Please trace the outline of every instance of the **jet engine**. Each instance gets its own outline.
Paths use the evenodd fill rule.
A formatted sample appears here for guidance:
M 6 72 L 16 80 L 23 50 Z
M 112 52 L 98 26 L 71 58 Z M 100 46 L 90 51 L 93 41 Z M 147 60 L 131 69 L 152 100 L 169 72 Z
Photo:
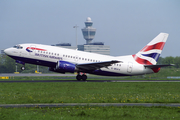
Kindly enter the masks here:
M 49 68 L 50 72 L 51 71 L 62 73 L 68 72 L 73 73 L 75 72 L 76 68 L 75 64 L 65 61 L 57 61 L 56 68 Z

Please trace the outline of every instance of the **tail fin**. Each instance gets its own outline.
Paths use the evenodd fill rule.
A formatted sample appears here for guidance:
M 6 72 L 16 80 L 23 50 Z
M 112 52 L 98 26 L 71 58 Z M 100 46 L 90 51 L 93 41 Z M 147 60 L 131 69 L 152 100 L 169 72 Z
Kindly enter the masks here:
M 149 65 L 154 65 L 156 64 L 161 53 L 167 39 L 169 34 L 165 33 L 161 33 L 157 36 L 150 42 L 140 51 L 136 54 L 132 55 L 136 62 L 140 63 L 138 64 Z

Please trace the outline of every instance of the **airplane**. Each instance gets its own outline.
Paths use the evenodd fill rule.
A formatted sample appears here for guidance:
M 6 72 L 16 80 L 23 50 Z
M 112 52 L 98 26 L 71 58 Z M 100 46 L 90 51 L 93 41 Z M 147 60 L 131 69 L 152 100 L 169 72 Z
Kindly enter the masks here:
M 29 43 L 16 45 L 10 48 L 5 49 L 4 52 L 10 57 L 16 60 L 16 62 L 21 64 L 24 65 L 20 68 L 23 70 L 25 69 L 25 63 L 29 63 L 32 64 L 45 66 L 49 67 L 49 70 L 54 72 L 63 73 L 73 73 L 77 72 L 77 74 L 76 78 L 79 82 L 81 80 L 86 81 L 87 77 L 86 73 L 105 76 L 128 76 L 141 75 L 153 73 L 157 73 L 160 69 L 161 67 L 172 66 L 172 64 L 164 65 L 157 65 L 157 62 L 160 55 L 167 39 L 169 34 L 165 33 L 161 33 L 158 35 L 142 49 L 138 52 L 136 54 L 123 56 L 111 56 L 93 53 L 85 52 L 77 50 L 68 49 L 60 47 L 38 44 Z

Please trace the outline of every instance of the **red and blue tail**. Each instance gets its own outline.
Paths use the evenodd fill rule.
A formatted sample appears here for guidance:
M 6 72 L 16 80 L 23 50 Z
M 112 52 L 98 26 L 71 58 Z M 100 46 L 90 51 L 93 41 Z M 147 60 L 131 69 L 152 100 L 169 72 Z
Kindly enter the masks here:
M 156 64 L 161 53 L 166 41 L 168 37 L 168 34 L 166 33 L 161 33 L 157 36 L 149 43 L 140 51 L 136 54 L 132 55 L 136 62 L 140 63 L 138 64 L 149 65 L 156 65 Z

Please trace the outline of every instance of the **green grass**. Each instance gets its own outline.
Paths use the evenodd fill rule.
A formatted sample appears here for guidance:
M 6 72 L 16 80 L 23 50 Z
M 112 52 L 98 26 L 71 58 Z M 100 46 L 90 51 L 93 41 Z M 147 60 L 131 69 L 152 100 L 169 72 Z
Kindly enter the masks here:
M 167 82 L 163 83 L 153 82 L 125 83 L 117 82 L 112 83 L 110 82 L 103 83 L 89 82 L 82 82 L 78 83 L 74 82 L 66 82 L 64 83 L 60 82 L 54 82 L 50 83 L 0 83 L 0 104 L 10 104 L 33 103 L 180 103 L 180 82 Z
M 115 83 L 107 82 L 103 83 L 89 82 L 52 82 L 48 83 L 0 83 L 0 104 L 11 104 L 34 103 L 180 103 L 180 82 L 167 82 L 163 83 L 155 82 L 133 82 L 129 83 L 123 82 L 113 82 Z M 126 119 L 124 120 L 136 119 L 140 120 L 143 119 L 151 120 L 152 119 L 160 119 L 164 120 L 175 119 L 180 119 L 180 107 L 149 107 L 135 106 L 129 107 L 125 106 L 121 107 L 112 107 L 82 106 L 76 106 L 74 107 L 67 107 L 45 108 L 38 108 L 40 107 L 32 108 L 0 108 L 0 120 L 14 120 L 18 119 L 25 120 L 35 119 L 52 120 L 57 120 L 61 119 L 65 120 L 76 119 L 80 120 L 83 119 L 90 120 L 95 119 L 100 120 L 109 119 L 113 120 L 118 119 Z M 33 80 L 41 80 L 41 77 L 35 77 Z M 32 79 L 32 77 L 27 78 L 22 80 Z M 131 77 L 127 79 L 132 79 Z
M 68 120 L 72 119 L 85 120 L 105 120 L 103 119 L 114 120 L 121 119 L 130 120 L 135 119 L 142 120 L 147 119 L 145 120 L 159 119 L 163 120 L 176 119 L 178 120 L 180 117 L 180 108 L 162 107 L 125 107 L 127 106 L 121 107 L 95 107 L 85 106 L 83 107 L 72 107 L 42 108 L 0 108 L 0 119 L 3 120 L 18 120 L 16 119 L 25 120 L 34 120 L 38 119 L 49 120 Z

